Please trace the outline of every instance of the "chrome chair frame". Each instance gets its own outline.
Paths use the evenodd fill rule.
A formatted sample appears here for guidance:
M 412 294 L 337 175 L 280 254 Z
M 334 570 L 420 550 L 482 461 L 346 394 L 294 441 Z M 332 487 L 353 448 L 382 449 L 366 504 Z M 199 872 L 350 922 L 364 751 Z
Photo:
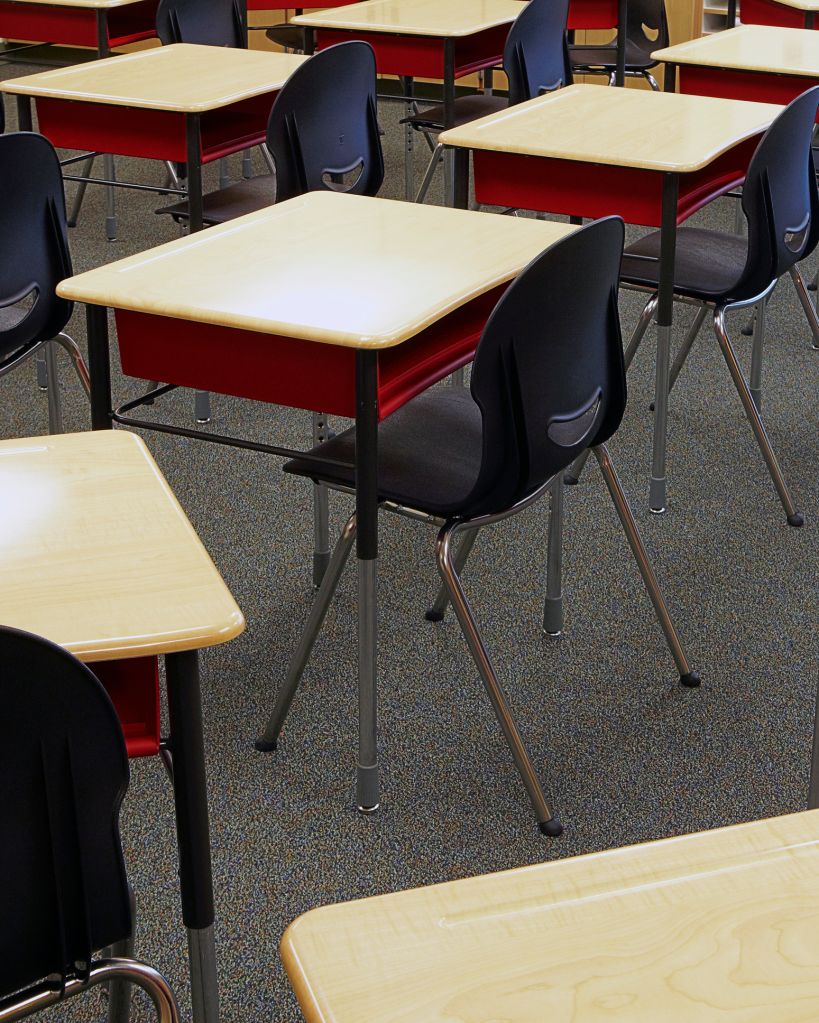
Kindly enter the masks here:
M 75 371 L 89 400 L 91 385 L 89 371 L 78 345 L 68 334 L 61 332 L 55 338 L 37 343 L 27 348 L 18 356 L 0 366 L 0 378 L 11 372 L 34 355 L 38 355 L 38 383 L 47 391 L 49 419 L 49 433 L 63 433 L 62 408 L 58 365 L 54 346 L 59 345 L 70 355 Z M 39 367 L 39 353 L 45 355 L 45 372 L 41 374 Z

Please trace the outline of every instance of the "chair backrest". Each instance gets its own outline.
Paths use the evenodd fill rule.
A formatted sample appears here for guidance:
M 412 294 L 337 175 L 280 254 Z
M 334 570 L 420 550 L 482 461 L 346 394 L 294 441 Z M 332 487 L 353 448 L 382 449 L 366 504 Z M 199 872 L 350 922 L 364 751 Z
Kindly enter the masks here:
M 628 0 L 626 38 L 631 47 L 636 48 L 644 59 L 649 60 L 653 51 L 667 47 L 670 43 L 665 0 Z M 631 56 L 627 54 L 627 63 Z
M 50 142 L 37 133 L 19 132 L 0 135 L 0 367 L 38 342 L 53 338 L 64 328 L 73 310 L 73 304 L 56 296 L 56 286 L 72 272 L 67 236 L 63 181 L 58 158 Z
M 119 809 L 128 784 L 129 767 L 121 728 L 113 705 L 95 676 L 68 652 L 45 639 L 0 626 L 0 811 L 0 920 L 0 995 L 8 994 L 52 974 L 63 977 L 87 974 L 93 952 L 130 936 L 131 918 L 127 881 L 119 834 Z
M 737 301 L 753 298 L 814 250 L 819 240 L 819 199 L 812 147 L 812 136 L 819 103 L 819 85 L 808 90 L 792 101 L 770 126 L 760 142 L 751 160 L 743 187 L 742 204 L 748 227 L 748 254 L 744 271 L 731 297 Z
M 160 0 L 156 16 L 156 33 L 163 45 L 182 43 L 240 48 L 246 48 L 246 35 L 241 8 L 236 0 Z
M 618 309 L 618 284 L 625 229 L 621 218 L 609 217 L 580 228 L 541 253 L 511 284 L 489 318 L 476 351 L 470 390 L 482 413 L 483 454 L 475 485 L 460 512 L 469 516 L 499 513 L 527 498 L 586 449 L 606 441 L 620 425 L 626 401 L 626 382 Z
M 567 37 L 567 23 L 569 0 L 531 0 L 518 15 L 510 30 L 504 50 L 503 67 L 508 79 L 510 105 L 534 98 L 541 94 L 572 83 L 572 76 Z
M 333 190 L 375 196 L 384 179 L 384 163 L 377 121 L 375 55 L 368 43 L 360 41 L 349 41 L 332 46 L 315 54 L 292 74 L 276 97 L 268 123 L 267 144 L 276 166 L 276 202 L 316 190 Z M 348 185 L 342 183 L 345 177 L 351 179 Z

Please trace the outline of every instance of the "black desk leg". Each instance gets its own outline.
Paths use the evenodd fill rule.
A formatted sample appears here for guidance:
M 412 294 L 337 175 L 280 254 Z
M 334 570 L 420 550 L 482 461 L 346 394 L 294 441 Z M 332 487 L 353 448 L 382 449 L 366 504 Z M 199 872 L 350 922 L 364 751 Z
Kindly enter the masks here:
M 377 383 L 377 351 L 361 350 L 356 355 L 356 496 L 358 591 L 359 746 L 357 772 L 357 805 L 362 812 L 369 813 L 377 809 L 380 801 L 377 755 L 377 571 L 378 537 L 377 452 L 378 430 Z
M 114 186 L 109 185 L 105 187 L 106 199 L 106 236 L 109 241 L 116 240 L 118 232 L 118 222 L 116 208 L 116 192 Z M 97 9 L 97 49 L 99 58 L 108 58 L 111 54 L 108 20 L 108 12 L 104 9 Z M 103 161 L 105 179 L 112 182 L 116 180 L 116 168 L 113 154 L 104 154 Z
M 470 150 L 458 147 L 452 151 L 452 156 L 454 172 L 454 183 L 453 206 L 460 209 L 468 209 L 470 178 L 469 174 L 470 160 Z
M 108 321 L 108 310 L 105 306 L 87 305 L 86 310 L 89 368 L 91 383 L 91 426 L 93 430 L 112 429 L 113 425 L 110 414 L 112 408 Z
M 727 21 L 727 28 L 731 28 L 735 26 L 736 22 L 737 0 L 728 0 Z
M 165 655 L 167 686 L 179 863 L 180 886 L 183 918 L 188 936 L 193 1023 L 218 1023 L 219 1012 L 213 924 L 214 911 L 204 748 L 198 654 L 195 650 Z
M 814 28 L 815 18 L 815 13 L 811 11 L 805 13 L 804 29 L 811 30 Z
M 451 128 L 454 124 L 455 102 L 455 41 L 450 38 L 444 41 L 444 70 L 443 93 L 444 121 L 445 128 Z M 453 205 L 454 193 L 454 174 L 452 153 L 451 149 L 444 149 L 445 205 L 449 206 Z
M 618 9 L 617 48 L 616 54 L 615 85 L 622 87 L 625 83 L 625 66 L 628 10 L 628 4 L 627 0 L 619 0 Z
M 189 232 L 192 234 L 203 230 L 203 195 L 202 172 L 201 131 L 201 119 L 199 114 L 185 114 L 186 134 L 186 169 L 189 219 Z M 195 418 L 197 423 L 207 423 L 211 419 L 210 396 L 207 391 L 197 391 L 195 395 Z
M 315 51 L 315 31 L 311 28 L 305 28 L 305 55 L 313 55 Z
M 670 356 L 673 308 L 675 260 L 679 182 L 678 174 L 669 173 L 664 176 L 662 205 L 661 256 L 657 318 L 657 343 L 653 448 L 649 506 L 652 513 L 660 514 L 666 511 L 666 454 Z
M 676 93 L 677 68 L 676 64 L 667 62 L 665 65 L 664 74 L 664 91 L 668 93 Z
M 18 116 L 18 130 L 22 132 L 29 132 L 33 131 L 32 101 L 30 96 L 18 95 L 16 99 Z

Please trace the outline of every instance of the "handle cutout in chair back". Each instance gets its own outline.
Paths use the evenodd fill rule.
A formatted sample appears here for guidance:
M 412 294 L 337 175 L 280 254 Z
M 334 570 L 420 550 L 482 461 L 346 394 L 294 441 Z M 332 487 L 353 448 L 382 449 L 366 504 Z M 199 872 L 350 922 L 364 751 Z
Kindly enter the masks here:
M 360 179 L 364 169 L 364 158 L 360 158 L 349 165 L 343 167 L 325 168 L 321 176 L 322 183 L 329 190 L 345 193 L 354 190 Z
M 602 389 L 598 388 L 592 398 L 582 407 L 571 412 L 550 417 L 547 429 L 547 435 L 552 442 L 564 448 L 570 448 L 581 444 L 592 435 L 596 428 L 598 419 L 602 408 Z

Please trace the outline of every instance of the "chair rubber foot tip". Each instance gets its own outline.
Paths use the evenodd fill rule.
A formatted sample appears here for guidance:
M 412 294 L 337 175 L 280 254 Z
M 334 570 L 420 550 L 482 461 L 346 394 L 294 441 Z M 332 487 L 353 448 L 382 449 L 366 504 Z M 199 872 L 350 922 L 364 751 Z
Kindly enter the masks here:
M 433 608 L 426 611 L 424 616 L 427 621 L 434 622 L 441 622 L 444 617 L 444 612 Z
M 649 410 L 652 412 L 656 411 L 655 410 L 655 403 L 652 401 L 649 405 Z
M 259 738 L 254 741 L 254 746 L 256 750 L 263 753 L 276 751 L 278 741 L 277 739 L 269 740 L 263 738 Z
M 570 476 L 564 473 L 564 485 L 571 486 L 576 486 L 579 482 L 579 477 Z
M 804 516 L 801 512 L 797 512 L 792 515 L 788 515 L 787 520 L 788 524 L 793 527 L 802 527 L 805 521 Z
M 680 681 L 681 685 L 691 688 L 695 688 L 701 686 L 701 677 L 699 673 L 692 671 L 680 676 Z
M 541 833 L 549 837 L 554 838 L 558 837 L 562 834 L 564 829 L 562 823 L 555 817 L 554 817 L 547 821 L 538 822 L 538 827 Z

